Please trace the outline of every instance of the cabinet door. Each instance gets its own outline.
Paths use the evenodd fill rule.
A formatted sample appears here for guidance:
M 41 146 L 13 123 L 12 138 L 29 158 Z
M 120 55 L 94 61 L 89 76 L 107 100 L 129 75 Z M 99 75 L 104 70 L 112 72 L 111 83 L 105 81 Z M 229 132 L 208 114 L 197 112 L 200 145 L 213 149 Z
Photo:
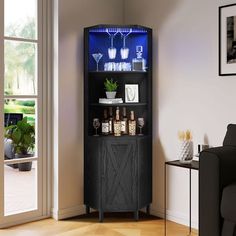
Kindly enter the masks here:
M 103 170 L 102 193 L 103 191 L 102 203 L 104 211 L 125 211 L 129 210 L 132 211 L 137 208 L 137 146 L 135 140 L 129 140 L 128 138 L 125 140 L 105 140 L 103 147 Z

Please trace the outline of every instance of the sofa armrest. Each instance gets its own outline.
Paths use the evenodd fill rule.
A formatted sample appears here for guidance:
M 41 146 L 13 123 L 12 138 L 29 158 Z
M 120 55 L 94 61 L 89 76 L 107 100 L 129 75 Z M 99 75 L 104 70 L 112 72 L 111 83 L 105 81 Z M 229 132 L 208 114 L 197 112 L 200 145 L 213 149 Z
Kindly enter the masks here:
M 236 147 L 230 146 L 222 146 L 224 147 L 219 147 L 208 149 L 200 153 L 200 157 L 199 180 L 199 232 L 201 236 L 220 236 L 221 234 L 222 219 L 220 215 L 220 206 L 222 191 L 225 186 L 234 182 L 236 182 Z

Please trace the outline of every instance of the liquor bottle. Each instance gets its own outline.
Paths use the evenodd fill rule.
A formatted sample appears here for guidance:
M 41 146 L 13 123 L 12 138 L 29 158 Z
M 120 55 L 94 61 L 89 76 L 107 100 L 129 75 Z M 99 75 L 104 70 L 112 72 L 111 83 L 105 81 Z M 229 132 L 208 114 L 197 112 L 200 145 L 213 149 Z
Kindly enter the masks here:
M 113 134 L 113 116 L 112 107 L 109 107 L 109 133 L 112 134 Z
M 134 136 L 136 135 L 136 120 L 134 118 L 134 111 L 131 111 L 130 114 L 130 120 L 128 121 L 129 131 L 129 135 Z
M 132 60 L 132 70 L 135 71 L 146 71 L 146 61 L 143 57 L 142 59 L 143 47 L 141 46 L 136 46 L 136 53 L 137 57 L 133 59 Z
M 128 134 L 128 119 L 126 115 L 126 107 L 123 107 L 123 111 L 121 123 L 121 133 L 124 134 Z
M 104 119 L 102 121 L 102 134 L 104 135 L 108 135 L 109 133 L 109 123 L 107 113 L 107 109 L 104 109 Z
M 121 124 L 119 112 L 119 107 L 117 107 L 116 112 L 116 116 L 114 122 L 114 136 L 121 136 Z

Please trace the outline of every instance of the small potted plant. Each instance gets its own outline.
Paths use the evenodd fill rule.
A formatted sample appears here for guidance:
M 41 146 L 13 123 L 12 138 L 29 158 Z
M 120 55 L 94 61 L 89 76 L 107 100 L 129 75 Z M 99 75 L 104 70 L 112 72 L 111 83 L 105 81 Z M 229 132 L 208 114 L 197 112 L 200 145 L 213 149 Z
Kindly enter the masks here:
M 106 95 L 108 99 L 114 99 L 116 95 L 116 91 L 118 87 L 117 81 L 115 82 L 114 83 L 112 77 L 110 80 L 106 78 L 105 82 L 104 83 L 105 88 L 106 92 Z
M 24 158 L 33 157 L 34 153 L 35 141 L 35 130 L 34 126 L 29 123 L 28 124 L 27 117 L 25 117 L 20 121 L 18 121 L 16 125 L 11 125 L 5 128 L 5 137 L 8 139 L 12 140 L 12 143 L 13 151 L 15 154 L 15 158 Z M 32 162 L 27 162 L 25 163 L 19 163 L 18 166 L 20 171 L 30 171 L 32 166 Z

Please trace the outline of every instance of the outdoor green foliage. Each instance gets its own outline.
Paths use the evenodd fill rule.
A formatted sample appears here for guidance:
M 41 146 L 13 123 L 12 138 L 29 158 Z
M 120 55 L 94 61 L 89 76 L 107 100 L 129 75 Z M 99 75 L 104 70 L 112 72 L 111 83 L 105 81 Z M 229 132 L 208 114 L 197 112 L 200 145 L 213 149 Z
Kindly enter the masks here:
M 36 95 L 36 84 L 35 75 L 36 71 L 35 56 L 37 44 L 31 43 L 17 42 L 5 40 L 4 46 L 5 56 L 5 95 L 16 95 L 15 91 L 16 87 L 19 91 L 24 87 L 24 83 L 20 85 L 20 78 L 25 82 L 26 87 L 29 80 L 33 82 L 32 83 L 33 90 L 31 93 Z M 25 100 L 5 99 L 4 112 L 7 113 L 21 113 L 28 118 L 28 122 L 32 125 L 35 125 L 35 100 Z M 23 38 L 30 39 L 36 39 L 36 27 L 34 18 L 27 18 L 27 20 L 23 22 L 20 22 L 17 24 L 8 25 L 5 30 L 7 36 L 13 36 L 11 37 L 19 36 Z
M 34 107 L 35 103 L 35 101 L 33 100 L 19 100 L 14 102 L 18 105 L 30 107 Z
M 106 78 L 105 83 L 104 81 L 105 90 L 108 92 L 112 92 L 117 90 L 118 86 L 117 81 L 115 82 L 114 83 L 112 77 L 110 80 Z
M 28 120 L 28 121 L 31 125 L 35 125 L 35 101 L 33 100 L 19 100 L 9 99 L 5 99 L 4 109 L 4 113 L 22 113 L 24 117 L 27 116 Z
M 14 94 L 13 88 L 14 88 L 13 84 L 16 78 L 17 83 L 17 87 L 19 90 L 19 79 L 22 75 L 31 80 L 33 85 L 33 93 L 37 92 L 36 91 L 35 80 L 35 72 L 36 68 L 35 63 L 35 59 L 36 45 L 31 43 L 16 43 L 9 41 L 5 41 L 5 87 L 5 95 Z M 9 36 L 18 34 L 22 35 L 26 38 L 30 38 L 35 39 L 35 23 L 34 19 L 29 19 L 25 24 L 11 25 L 6 30 Z
M 29 152 L 34 150 L 35 144 L 35 130 L 34 126 L 28 123 L 27 118 L 28 117 L 24 117 L 23 120 L 19 121 L 18 121 L 16 125 L 12 125 L 5 128 L 5 137 L 12 140 L 12 144 L 14 149 L 14 152 L 18 154 L 28 154 Z

